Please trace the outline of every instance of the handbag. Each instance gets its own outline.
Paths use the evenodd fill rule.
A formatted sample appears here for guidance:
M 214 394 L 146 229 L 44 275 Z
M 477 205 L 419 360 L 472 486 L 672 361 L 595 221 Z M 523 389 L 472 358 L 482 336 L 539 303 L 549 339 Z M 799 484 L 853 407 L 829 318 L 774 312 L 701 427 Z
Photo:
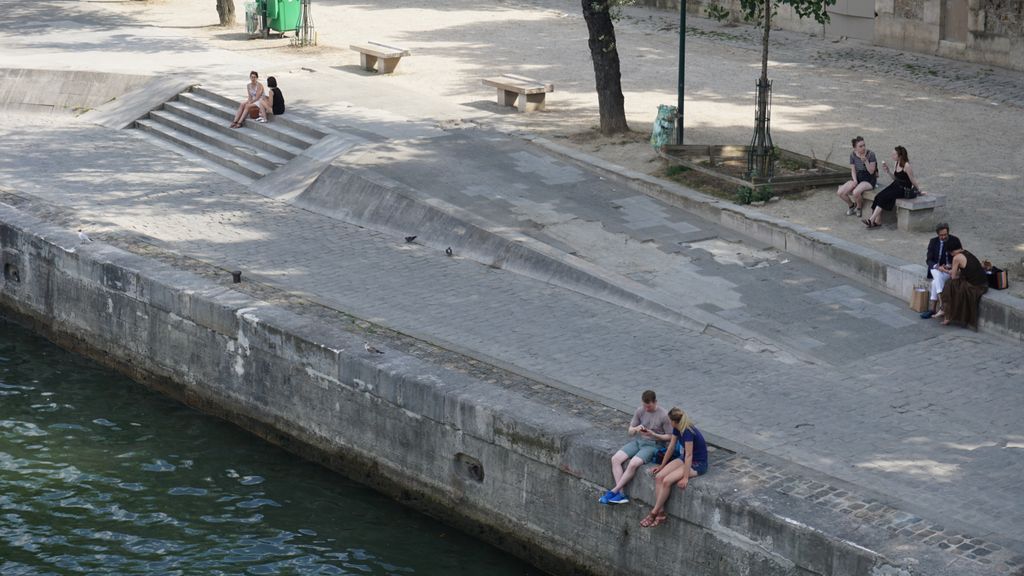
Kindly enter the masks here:
M 989 288 L 997 290 L 1003 290 L 1008 288 L 1008 278 L 1007 271 L 998 267 L 992 266 L 991 269 L 986 270 L 987 279 Z
M 920 190 L 915 186 L 912 185 L 908 187 L 904 187 L 904 198 L 911 199 L 915 198 L 920 195 Z

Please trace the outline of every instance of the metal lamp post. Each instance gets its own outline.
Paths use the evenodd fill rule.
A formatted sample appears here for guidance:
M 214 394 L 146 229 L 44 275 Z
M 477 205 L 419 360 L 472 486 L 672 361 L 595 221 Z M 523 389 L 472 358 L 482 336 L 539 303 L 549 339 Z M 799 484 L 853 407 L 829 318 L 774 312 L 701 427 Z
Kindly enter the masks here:
M 680 19 L 679 42 L 677 104 L 676 133 L 676 145 L 683 145 L 684 115 L 684 90 L 685 68 L 685 46 L 686 24 L 686 14 L 687 0 L 679 0 L 680 4 Z

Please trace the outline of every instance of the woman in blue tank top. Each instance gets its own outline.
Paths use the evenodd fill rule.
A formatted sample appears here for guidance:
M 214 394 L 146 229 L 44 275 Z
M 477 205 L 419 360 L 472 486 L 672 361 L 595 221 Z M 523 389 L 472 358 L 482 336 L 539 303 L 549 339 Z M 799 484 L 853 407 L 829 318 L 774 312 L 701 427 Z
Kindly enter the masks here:
M 672 437 L 661 463 L 650 471 L 655 475 L 655 503 L 650 513 L 640 523 L 642 527 L 654 527 L 663 523 L 668 519 L 663 509 L 670 495 L 674 484 L 684 491 L 691 478 L 704 474 L 708 469 L 708 454 L 706 441 L 687 414 L 681 408 L 675 407 L 669 411 L 669 419 L 673 424 Z M 681 443 L 683 447 L 683 457 L 674 459 L 677 443 Z

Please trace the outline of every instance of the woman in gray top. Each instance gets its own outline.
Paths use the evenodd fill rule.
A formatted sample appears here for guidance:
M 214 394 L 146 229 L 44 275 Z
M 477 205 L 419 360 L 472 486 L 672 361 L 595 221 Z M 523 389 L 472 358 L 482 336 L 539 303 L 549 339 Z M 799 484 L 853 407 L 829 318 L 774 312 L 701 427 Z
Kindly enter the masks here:
M 862 217 L 863 193 L 875 188 L 877 180 L 877 164 L 875 154 L 867 148 L 863 137 L 858 136 L 851 140 L 853 149 L 850 155 L 850 161 L 851 179 L 838 188 L 837 194 L 848 206 L 847 215 Z

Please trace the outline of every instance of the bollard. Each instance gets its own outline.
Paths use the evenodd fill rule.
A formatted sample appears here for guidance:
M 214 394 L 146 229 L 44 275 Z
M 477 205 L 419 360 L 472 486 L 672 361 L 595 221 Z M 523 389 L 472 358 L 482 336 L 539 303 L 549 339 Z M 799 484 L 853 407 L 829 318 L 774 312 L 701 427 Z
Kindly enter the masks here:
M 241 276 L 242 272 L 240 271 L 232 271 L 231 273 L 232 277 L 232 281 L 236 284 L 241 282 Z

